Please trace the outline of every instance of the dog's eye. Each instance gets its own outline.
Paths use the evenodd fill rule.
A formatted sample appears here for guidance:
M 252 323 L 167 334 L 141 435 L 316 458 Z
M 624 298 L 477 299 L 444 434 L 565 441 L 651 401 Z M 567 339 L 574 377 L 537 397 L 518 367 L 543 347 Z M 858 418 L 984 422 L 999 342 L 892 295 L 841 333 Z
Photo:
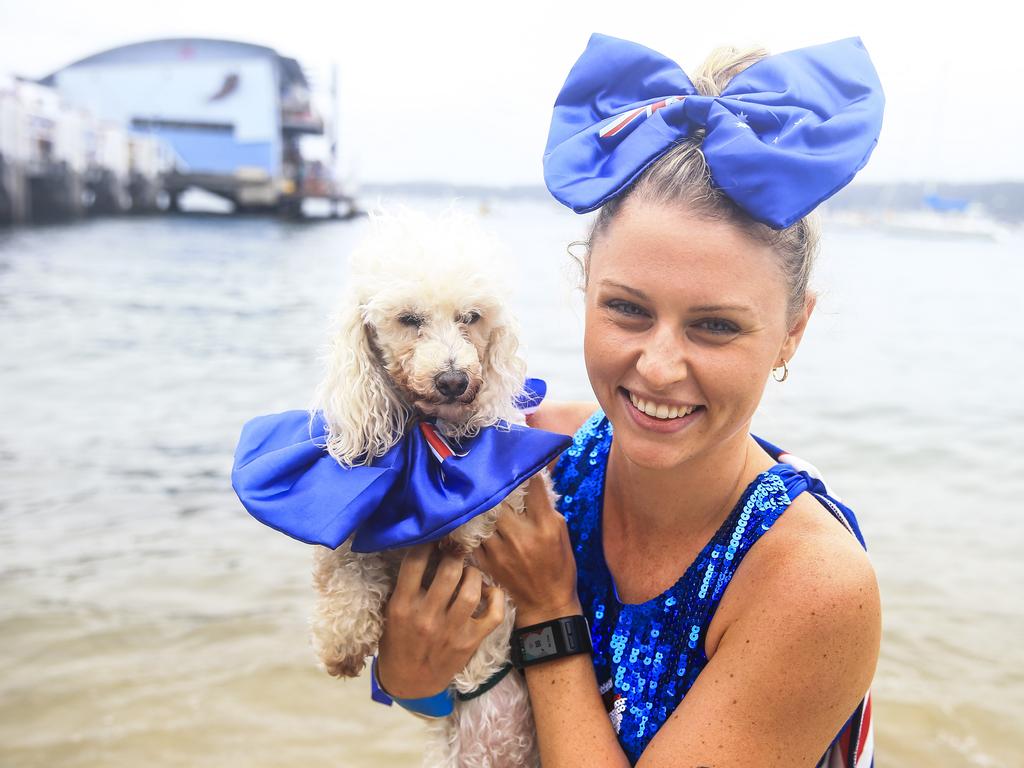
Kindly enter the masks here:
M 476 311 L 470 311 L 462 314 L 459 318 L 459 322 L 466 324 L 472 324 L 477 322 L 481 318 L 481 314 Z
M 404 313 L 398 317 L 399 322 L 403 325 L 410 327 L 418 328 L 424 323 L 424 318 L 420 315 L 412 313 Z

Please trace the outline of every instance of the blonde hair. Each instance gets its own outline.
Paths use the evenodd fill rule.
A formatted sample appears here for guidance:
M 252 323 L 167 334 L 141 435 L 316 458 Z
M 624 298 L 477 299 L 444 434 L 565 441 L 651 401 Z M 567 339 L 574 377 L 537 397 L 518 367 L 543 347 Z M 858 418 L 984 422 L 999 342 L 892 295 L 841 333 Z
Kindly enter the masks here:
M 780 257 L 780 264 L 789 289 L 787 307 L 791 318 L 795 318 L 803 308 L 809 292 L 809 279 L 820 242 L 820 223 L 818 214 L 813 212 L 783 230 L 776 230 L 753 219 L 715 186 L 700 146 L 704 137 L 704 129 L 698 129 L 690 136 L 680 141 L 651 164 L 628 189 L 602 206 L 590 230 L 587 253 L 596 240 L 605 232 L 624 203 L 630 199 L 657 204 L 681 206 L 707 218 L 731 222 L 757 241 L 771 246 Z M 759 47 L 740 49 L 723 45 L 712 51 L 691 77 L 691 81 L 700 95 L 718 97 L 732 78 L 753 64 L 770 55 L 768 51 Z M 585 284 L 587 271 L 587 255 L 580 260 Z

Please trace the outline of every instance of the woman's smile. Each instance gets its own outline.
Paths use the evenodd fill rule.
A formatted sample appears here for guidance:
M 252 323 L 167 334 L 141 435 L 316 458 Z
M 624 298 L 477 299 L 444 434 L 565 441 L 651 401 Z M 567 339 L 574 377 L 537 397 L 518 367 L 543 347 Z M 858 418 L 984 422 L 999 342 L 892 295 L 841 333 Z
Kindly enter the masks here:
M 706 408 L 702 405 L 698 405 L 675 402 L 661 401 L 641 396 L 635 392 L 619 387 L 618 392 L 620 400 L 624 400 L 623 407 L 639 427 L 660 433 L 676 432 L 686 428 L 700 418 Z

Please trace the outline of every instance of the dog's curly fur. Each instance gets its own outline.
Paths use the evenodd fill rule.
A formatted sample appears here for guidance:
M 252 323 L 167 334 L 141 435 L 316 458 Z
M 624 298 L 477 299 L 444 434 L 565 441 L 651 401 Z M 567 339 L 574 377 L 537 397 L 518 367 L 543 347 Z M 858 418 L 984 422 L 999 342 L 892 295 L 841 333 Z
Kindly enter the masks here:
M 347 297 L 337 315 L 327 355 L 327 371 L 317 391 L 313 410 L 322 410 L 328 427 L 327 449 L 342 465 L 368 464 L 394 446 L 417 416 L 433 416 L 446 436 L 458 438 L 474 435 L 484 426 L 523 422 L 512 401 L 524 382 L 525 365 L 518 353 L 518 332 L 501 299 L 507 285 L 495 260 L 496 244 L 467 218 L 451 211 L 436 217 L 407 212 L 372 217 L 370 234 L 351 256 Z M 358 554 L 346 542 L 334 550 L 316 546 L 314 557 L 314 584 L 318 597 L 311 624 L 314 647 L 325 669 L 334 676 L 356 676 L 364 669 L 366 657 L 374 653 L 383 628 L 385 604 L 394 586 L 403 551 Z M 473 768 L 538 765 L 538 758 L 527 692 L 520 674 L 510 673 L 488 693 L 466 702 L 457 702 L 454 714 L 430 724 L 431 738 L 425 765 Z M 472 691 L 506 664 L 515 608 L 507 602 L 504 620 L 485 640 L 452 685 L 459 693 Z M 445 545 L 468 555 L 491 534 L 501 514 L 523 512 L 526 491 L 520 486 L 499 505 L 449 533 Z M 441 374 L 453 375 L 464 391 L 438 385 Z

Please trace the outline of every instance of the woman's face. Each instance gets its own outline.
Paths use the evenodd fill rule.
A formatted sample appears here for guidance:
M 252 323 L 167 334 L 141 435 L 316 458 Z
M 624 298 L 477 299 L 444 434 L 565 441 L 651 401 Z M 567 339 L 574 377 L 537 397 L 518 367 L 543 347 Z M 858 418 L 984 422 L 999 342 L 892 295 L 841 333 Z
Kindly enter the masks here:
M 598 401 L 614 426 L 616 444 L 633 463 L 654 469 L 669 468 L 745 437 L 771 369 L 792 357 L 814 304 L 812 299 L 794 324 L 787 315 L 787 288 L 776 254 L 729 223 L 695 218 L 677 207 L 628 201 L 592 247 L 587 283 L 584 352 L 588 373 Z

